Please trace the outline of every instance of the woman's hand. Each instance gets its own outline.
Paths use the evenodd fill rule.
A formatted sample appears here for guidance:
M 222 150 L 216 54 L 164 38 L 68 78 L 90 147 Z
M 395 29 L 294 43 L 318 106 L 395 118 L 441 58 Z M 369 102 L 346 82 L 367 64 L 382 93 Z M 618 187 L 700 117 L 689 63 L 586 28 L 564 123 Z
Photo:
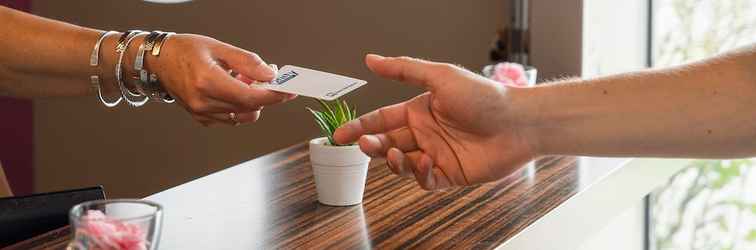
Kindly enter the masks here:
M 373 157 L 386 157 L 392 172 L 401 175 L 413 175 L 424 189 L 437 189 L 488 182 L 507 176 L 535 156 L 530 139 L 513 110 L 514 94 L 518 89 L 508 88 L 463 69 L 449 64 L 436 63 L 410 58 L 386 58 L 369 54 L 365 61 L 372 71 L 381 76 L 424 87 L 429 91 L 410 100 L 374 111 L 344 125 L 336 131 L 335 140 L 339 143 L 349 143 L 359 139 L 359 146 L 367 154 Z
M 146 60 L 147 68 L 159 76 L 164 87 L 192 115 L 194 119 L 206 126 L 219 123 L 234 124 L 253 122 L 259 118 L 263 106 L 285 102 L 297 96 L 272 91 L 256 86 L 254 82 L 268 82 L 275 78 L 276 71 L 262 60 L 258 55 L 205 36 L 186 34 L 177 34 L 169 37 L 163 47 L 159 57 L 148 56 Z

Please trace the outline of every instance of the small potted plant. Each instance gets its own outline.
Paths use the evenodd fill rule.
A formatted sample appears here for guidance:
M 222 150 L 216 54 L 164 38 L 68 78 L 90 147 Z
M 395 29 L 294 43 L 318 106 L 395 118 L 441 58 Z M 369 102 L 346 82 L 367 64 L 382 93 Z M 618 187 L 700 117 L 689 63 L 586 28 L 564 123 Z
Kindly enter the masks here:
M 331 101 L 317 100 L 322 108 L 320 111 L 307 108 L 314 118 L 324 137 L 314 139 L 309 142 L 310 155 L 316 187 L 319 202 L 330 206 L 348 206 L 362 203 L 370 158 L 362 152 L 357 145 L 337 145 L 333 139 L 333 132 L 343 124 L 356 118 L 356 109 L 348 105 L 346 101 L 339 100 Z

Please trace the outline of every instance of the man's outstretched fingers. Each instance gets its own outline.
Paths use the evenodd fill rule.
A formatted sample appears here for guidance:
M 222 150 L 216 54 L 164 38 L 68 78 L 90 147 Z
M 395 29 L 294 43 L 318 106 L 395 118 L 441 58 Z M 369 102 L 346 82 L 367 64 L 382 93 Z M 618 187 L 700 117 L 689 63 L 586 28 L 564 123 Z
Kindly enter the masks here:
M 335 131 L 334 138 L 337 143 L 343 144 L 347 144 L 355 141 L 365 134 L 373 134 L 384 133 L 407 126 L 407 109 L 406 102 L 402 102 L 402 103 L 391 105 L 368 113 L 343 125 Z
M 381 141 L 376 135 L 364 135 L 358 140 L 358 144 L 362 152 L 371 157 L 376 158 L 385 157 L 387 152 L 382 150 L 385 146 Z
M 434 190 L 438 189 L 436 183 L 436 179 L 437 179 L 434 175 L 433 166 L 434 164 L 432 159 L 427 155 L 420 151 L 414 151 L 412 152 L 405 153 L 405 157 L 404 164 L 410 166 L 409 169 L 411 169 L 414 175 L 416 180 L 420 186 L 424 189 L 429 190 Z
M 386 160 L 387 160 L 387 164 L 393 173 L 402 177 L 407 177 L 412 176 L 412 170 L 408 169 L 405 161 L 406 159 L 405 154 L 401 151 L 395 148 L 388 149 Z
M 420 86 L 429 89 L 433 89 L 439 87 L 440 81 L 432 81 L 434 76 L 446 74 L 445 70 L 453 69 L 453 66 L 446 64 L 431 62 L 419 59 L 407 57 L 385 57 L 378 55 L 368 54 L 365 60 L 369 69 L 380 76 L 391 79 Z
M 391 148 L 388 152 L 387 162 L 393 172 L 401 176 L 414 176 L 419 185 L 424 189 L 429 190 L 433 190 L 437 189 L 437 179 L 441 178 L 441 176 L 433 176 L 440 173 L 433 172 L 433 160 L 422 152 L 420 151 L 415 151 L 404 153 L 395 148 Z
M 437 166 L 433 166 L 432 168 L 433 174 L 432 173 L 435 183 L 435 188 L 438 189 L 444 189 L 449 188 L 454 186 L 450 181 L 450 180 L 443 171 L 442 169 Z
M 363 135 L 358 142 L 361 150 L 368 155 L 372 157 L 385 157 L 389 148 L 396 148 L 404 152 L 414 151 L 418 149 L 417 143 L 411 131 L 406 127 L 404 127 L 399 129 L 384 133 L 372 135 Z

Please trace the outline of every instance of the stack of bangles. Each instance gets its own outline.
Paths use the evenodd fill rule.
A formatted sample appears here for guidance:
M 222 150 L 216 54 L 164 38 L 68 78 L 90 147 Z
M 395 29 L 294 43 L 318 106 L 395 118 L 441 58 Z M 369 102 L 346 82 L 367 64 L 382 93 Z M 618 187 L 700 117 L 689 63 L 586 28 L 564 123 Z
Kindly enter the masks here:
M 115 107 L 124 100 L 132 107 L 140 107 L 150 101 L 164 103 L 172 103 L 176 100 L 171 97 L 163 87 L 157 75 L 148 71 L 145 67 L 145 56 L 150 56 L 159 57 L 161 49 L 169 37 L 176 33 L 158 31 L 146 32 L 138 30 L 130 30 L 123 33 L 118 40 L 115 50 L 117 57 L 117 62 L 115 66 L 115 78 L 121 95 L 114 100 L 107 100 L 103 97 L 101 81 L 99 76 L 95 74 L 90 77 L 92 87 L 96 89 L 97 95 L 100 101 L 107 107 Z M 142 43 L 138 48 L 137 54 L 133 64 L 134 74 L 130 76 L 124 76 L 124 58 L 129 47 L 135 38 L 142 35 L 146 35 Z M 90 66 L 95 67 L 99 67 L 100 50 L 102 43 L 109 35 L 119 33 L 114 31 L 108 31 L 101 34 L 95 45 L 90 58 Z M 127 83 L 131 83 L 128 86 L 133 86 L 134 90 L 128 88 Z

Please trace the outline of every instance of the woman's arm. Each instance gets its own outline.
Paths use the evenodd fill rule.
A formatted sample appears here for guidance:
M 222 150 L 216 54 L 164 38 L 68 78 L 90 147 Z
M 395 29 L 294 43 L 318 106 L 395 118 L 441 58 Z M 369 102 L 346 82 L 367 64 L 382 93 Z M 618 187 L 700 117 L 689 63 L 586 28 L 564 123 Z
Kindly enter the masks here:
M 69 24 L 36 16 L 0 6 L 0 77 L 0 94 L 21 97 L 74 96 L 89 95 L 96 93 L 90 82 L 90 76 L 99 75 L 104 93 L 119 93 L 115 76 L 115 66 L 118 57 L 114 50 L 121 33 L 106 37 L 101 46 L 99 67 L 89 67 L 89 58 L 102 31 Z M 175 34 L 166 39 L 159 56 L 145 56 L 145 66 L 147 70 L 158 75 L 162 86 L 202 124 L 207 125 L 218 123 L 237 124 L 241 122 L 251 122 L 257 119 L 263 106 L 283 102 L 295 96 L 266 90 L 249 84 L 253 81 L 271 81 L 276 72 L 256 54 L 204 36 L 185 34 Z M 135 74 L 133 67 L 139 45 L 143 43 L 145 35 L 136 37 L 125 52 L 123 67 L 126 79 Z M 229 76 L 229 70 L 239 73 L 236 77 Z
M 537 87 L 524 92 L 522 110 L 523 116 L 532 118 L 521 125 L 535 140 L 533 144 L 541 154 L 561 154 L 607 156 L 634 156 L 720 158 L 756 156 L 756 45 L 710 59 L 683 66 L 665 69 L 653 70 L 585 80 L 573 80 Z
M 61 96 L 67 96 L 88 95 L 93 93 L 89 80 L 90 74 L 99 73 L 105 83 L 103 87 L 110 86 L 109 91 L 113 90 L 115 78 L 113 72 L 115 61 L 115 55 L 113 49 L 118 36 L 110 36 L 103 44 L 103 50 L 101 54 L 101 70 L 97 71 L 89 66 L 89 56 L 101 31 L 86 28 L 31 15 L 0 6 L 0 21 L 3 25 L 0 29 L 0 69 L 0 93 L 20 97 Z

